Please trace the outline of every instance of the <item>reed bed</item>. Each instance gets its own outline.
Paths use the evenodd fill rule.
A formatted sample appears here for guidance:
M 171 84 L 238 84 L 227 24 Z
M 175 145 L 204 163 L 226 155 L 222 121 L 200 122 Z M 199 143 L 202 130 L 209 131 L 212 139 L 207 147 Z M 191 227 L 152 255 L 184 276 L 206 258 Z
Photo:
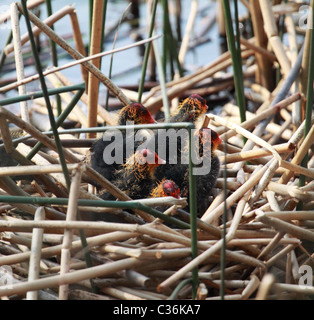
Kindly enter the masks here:
M 290 1 L 241 1 L 245 8 L 244 16 L 232 17 L 228 1 L 212 2 L 211 7 L 218 15 L 219 36 L 227 38 L 232 47 L 207 64 L 183 74 L 186 57 L 193 43 L 202 53 L 202 43 L 197 44 L 194 33 L 201 18 L 199 4 L 193 0 L 182 40 L 181 29 L 171 25 L 169 15 L 176 14 L 176 21 L 180 21 L 180 9 L 173 13 L 169 4 L 181 1 L 149 1 L 148 6 L 153 11 L 146 31 L 135 29 L 144 38 L 126 47 L 102 52 L 102 27 L 110 22 L 110 15 L 104 16 L 104 2 L 96 0 L 91 10 L 90 49 L 87 57 L 75 6 L 67 5 L 59 11 L 42 20 L 29 9 L 40 8 L 44 1 L 23 1 L 11 5 L 10 11 L 0 18 L 0 24 L 11 18 L 13 41 L 8 41 L 2 49 L 0 75 L 5 73 L 6 62 L 16 62 L 16 79 L 0 83 L 0 163 L 0 299 L 55 300 L 184 300 L 244 300 L 313 299 L 314 197 L 313 54 L 312 28 L 301 28 L 299 6 Z M 221 165 L 221 172 L 213 192 L 211 205 L 196 218 L 194 192 L 190 199 L 161 198 L 133 200 L 90 167 L 88 160 L 89 149 L 102 132 L 116 124 L 117 110 L 131 101 L 141 101 L 156 118 L 163 112 L 169 118 L 169 110 L 175 110 L 176 103 L 193 92 L 201 94 L 212 108 L 196 126 L 210 128 L 218 132 L 223 142 L 217 152 Z M 100 69 L 101 57 L 146 43 L 145 59 L 140 86 L 120 87 Z M 33 38 L 43 33 L 55 46 L 64 50 L 74 61 L 61 65 L 54 60 L 46 70 L 42 71 Z M 71 21 L 74 46 L 50 27 L 68 14 Z M 34 75 L 26 77 L 24 73 L 25 52 L 30 40 L 37 69 Z M 74 84 L 62 71 L 80 64 L 81 79 Z M 120 201 L 103 201 L 97 195 L 95 182 L 115 196 Z M 92 214 L 124 217 L 125 223 L 93 221 Z M 157 70 L 160 83 L 147 81 L 146 67 L 151 63 Z M 98 95 L 101 85 L 111 94 L 108 106 L 102 105 Z M 22 17 L 35 26 L 24 35 L 20 35 L 19 21 Z M 215 25 L 213 12 L 206 10 L 208 23 L 202 37 Z M 42 88 L 35 93 L 26 92 L 26 85 L 39 80 Z M 49 130 L 43 130 L 37 118 L 38 113 L 49 120 Z M 244 30 L 233 30 L 231 19 L 242 22 Z M 10 111 L 11 104 L 19 104 L 19 115 Z M 280 36 L 279 21 L 283 21 L 285 37 Z M 160 51 L 157 39 L 165 33 Z M 189 186 L 197 193 L 194 177 Z M 156 17 L 163 13 L 162 26 Z M 117 24 L 126 23 L 131 18 L 124 18 Z M 187 212 L 187 199 L 190 203 L 191 212 Z M 313 1 L 307 10 L 313 12 Z M 17 127 L 18 137 L 11 129 Z M 152 129 L 154 125 L 138 127 Z M 160 211 L 160 204 L 167 208 Z M 224 21 L 229 25 L 222 29 Z

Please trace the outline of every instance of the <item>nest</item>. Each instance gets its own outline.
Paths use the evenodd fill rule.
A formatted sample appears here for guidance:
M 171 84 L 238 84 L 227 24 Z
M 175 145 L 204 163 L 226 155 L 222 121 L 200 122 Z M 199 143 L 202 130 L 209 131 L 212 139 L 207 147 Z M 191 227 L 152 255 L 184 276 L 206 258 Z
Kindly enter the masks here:
M 310 120 L 310 129 L 306 135 L 307 120 L 298 121 L 292 116 L 297 104 L 306 104 L 304 93 L 296 89 L 296 79 L 304 59 L 301 49 L 299 55 L 287 57 L 283 52 L 294 52 L 292 48 L 283 50 L 278 35 L 267 31 L 273 51 L 262 49 L 251 39 L 242 39 L 242 54 L 246 92 L 252 111 L 246 111 L 246 120 L 241 122 L 238 106 L 231 102 L 223 103 L 218 115 L 208 112 L 200 126 L 211 128 L 218 132 L 223 142 L 218 153 L 221 164 L 221 174 L 217 181 L 209 208 L 197 218 L 185 212 L 186 199 L 146 199 L 133 201 L 123 192 L 92 169 L 86 160 L 89 148 L 96 138 L 97 127 L 84 139 L 79 135 L 87 131 L 63 130 L 57 139 L 54 131 L 47 133 L 41 131 L 34 117 L 32 123 L 3 107 L 11 102 L 5 99 L 0 103 L 1 155 L 2 167 L 0 171 L 0 295 L 2 299 L 50 299 L 133 300 L 194 299 L 202 300 L 229 299 L 296 299 L 313 297 L 314 289 L 307 276 L 313 274 L 314 164 L 313 144 L 314 138 L 313 116 Z M 181 98 L 193 92 L 201 94 L 209 101 L 218 92 L 232 94 L 233 78 L 226 70 L 232 63 L 230 52 L 226 52 L 213 62 L 178 80 L 167 83 L 168 99 Z M 88 61 L 81 62 L 83 80 L 87 71 L 95 77 L 94 81 L 105 83 L 116 98 L 116 105 L 125 104 L 134 99 L 134 92 L 122 91 L 97 68 Z M 267 76 L 260 63 L 280 64 L 284 77 L 271 92 L 257 80 Z M 48 69 L 46 78 L 53 88 L 66 87 L 69 92 L 62 97 L 62 104 L 69 104 L 74 91 L 85 87 L 73 88 L 73 84 L 59 71 L 54 73 Z M 154 114 L 158 113 L 163 104 L 163 86 L 154 86 L 143 98 L 143 104 Z M 66 115 L 77 128 L 88 124 L 87 118 L 80 104 Z M 116 114 L 98 106 L 96 98 L 96 123 L 104 121 L 110 126 L 116 123 Z M 263 17 L 277 18 L 284 9 L 294 13 L 298 9 L 290 4 L 283 8 L 275 6 L 271 12 L 262 7 Z M 119 200 L 110 204 L 98 199 L 95 184 L 110 192 Z M 32 102 L 31 112 L 46 112 L 45 93 Z M 52 39 L 77 60 L 83 57 L 69 44 L 66 48 L 62 38 L 57 36 Z M 52 38 L 53 31 L 29 11 L 31 21 Z M 123 217 L 127 222 L 90 221 L 97 215 Z M 2 93 L 23 85 L 20 80 L 1 88 Z M 8 123 L 15 125 L 21 132 L 19 139 L 12 135 Z M 79 98 L 86 106 L 93 93 L 82 93 Z M 164 209 L 160 216 L 152 208 L 162 205 Z M 171 224 L 173 217 L 182 222 L 181 226 Z M 36 142 L 41 144 L 42 149 L 34 151 Z M 306 155 L 308 159 L 307 167 L 301 164 Z M 289 20 L 289 28 L 295 25 Z M 164 221 L 163 214 L 170 218 Z

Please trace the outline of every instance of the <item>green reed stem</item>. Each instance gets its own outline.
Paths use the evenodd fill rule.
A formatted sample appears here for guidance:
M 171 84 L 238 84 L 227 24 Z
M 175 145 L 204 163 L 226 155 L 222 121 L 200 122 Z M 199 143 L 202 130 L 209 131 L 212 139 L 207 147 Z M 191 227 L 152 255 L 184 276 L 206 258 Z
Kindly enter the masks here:
M 226 30 L 228 42 L 229 49 L 231 53 L 233 69 L 234 71 L 234 79 L 237 101 L 239 107 L 240 115 L 241 122 L 244 122 L 246 119 L 245 111 L 246 113 L 246 103 L 244 93 L 243 79 L 242 66 L 242 61 L 241 56 L 238 52 L 236 48 L 235 40 L 232 21 L 230 7 L 228 0 L 223 0 L 223 6 L 226 24 Z M 240 48 L 240 43 L 238 43 L 238 48 Z
M 189 279 L 185 279 L 178 284 L 178 285 L 174 290 L 168 299 L 169 300 L 175 300 L 177 297 L 180 291 L 187 285 L 191 282 L 192 282 L 192 280 L 190 277 Z
M 5 62 L 5 60 L 7 56 L 4 50 L 2 50 L 0 56 L 0 73 L 1 71 L 1 70 Z M 8 36 L 4 47 L 11 43 L 11 42 L 13 38 L 13 34 L 12 29 L 11 29 Z
M 172 217 L 166 215 L 159 211 L 144 204 L 139 201 L 131 201 L 133 202 L 125 201 L 120 201 L 98 200 L 82 199 L 78 199 L 77 204 L 79 206 L 102 207 L 114 208 L 127 209 L 139 210 L 144 211 L 153 216 L 161 219 L 168 223 L 174 224 L 182 228 L 190 228 L 189 224 Z M 56 198 L 44 197 L 10 196 L 4 196 L 0 195 L 0 202 L 7 203 L 20 203 L 38 205 L 63 205 L 63 206 L 68 204 L 68 198 Z
M 141 103 L 141 99 L 142 97 L 145 79 L 148 61 L 151 48 L 151 41 L 146 44 L 143 62 L 142 69 L 141 77 L 138 92 L 138 102 Z M 154 0 L 152 10 L 150 25 L 148 36 L 148 38 L 151 38 L 153 33 L 155 21 L 156 12 L 158 1 L 159 0 Z
M 49 38 L 49 41 L 51 49 L 51 54 L 52 58 L 53 66 L 57 67 L 58 65 L 58 59 L 56 43 Z M 58 115 L 60 115 L 62 111 L 61 103 L 61 99 L 60 95 L 56 95 L 56 101 L 58 113 Z M 46 3 L 47 10 L 48 16 L 51 16 L 52 14 L 52 9 L 51 0 L 47 0 Z M 54 30 L 54 26 L 52 24 L 51 29 Z

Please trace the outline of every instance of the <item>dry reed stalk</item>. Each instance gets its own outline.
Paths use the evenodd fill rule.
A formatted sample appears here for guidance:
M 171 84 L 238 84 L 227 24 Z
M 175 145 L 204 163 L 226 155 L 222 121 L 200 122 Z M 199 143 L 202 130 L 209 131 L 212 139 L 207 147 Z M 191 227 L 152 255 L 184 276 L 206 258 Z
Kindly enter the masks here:
M 145 290 L 139 290 L 123 286 L 118 286 L 117 289 L 127 293 L 129 294 L 133 294 L 143 299 L 150 300 L 166 300 L 167 298 L 167 296 L 162 294 L 158 294 L 154 292 L 152 292 Z
M 281 220 L 313 220 L 314 218 L 314 211 L 281 211 L 279 212 L 268 211 L 264 212 L 265 215 L 277 218 Z
M 265 32 L 263 28 L 261 28 L 261 21 L 264 23 L 259 2 L 258 1 L 250 0 L 251 14 L 252 20 L 252 24 L 256 41 L 256 45 L 266 51 L 267 51 L 267 46 L 268 40 Z M 272 88 L 273 84 L 271 80 L 272 78 L 272 69 L 271 71 L 272 62 L 267 59 L 267 55 L 256 52 L 255 54 L 258 67 L 256 74 L 256 82 L 260 84 L 264 87 L 270 90 Z M 244 44 L 248 47 L 248 44 Z
M 258 290 L 256 297 L 256 300 L 266 300 L 269 292 L 275 281 L 275 278 L 273 274 L 268 273 L 264 275 L 259 287 Z
M 238 189 L 241 185 L 239 182 L 231 181 L 227 181 L 226 184 L 223 178 L 218 178 L 216 182 L 216 186 L 217 188 L 222 189 L 225 187 L 229 190 L 232 191 L 234 191 Z
M 158 230 L 146 225 L 135 225 L 131 224 L 111 223 L 107 222 L 75 221 L 19 221 L 0 221 L 0 226 L 5 227 L 12 228 L 10 227 L 21 228 L 37 227 L 42 228 L 64 228 L 69 229 L 78 228 L 87 230 L 88 229 L 101 230 L 109 232 L 112 231 L 122 231 L 136 233 L 146 234 L 161 240 L 180 243 L 188 247 L 190 246 L 190 239 L 181 235 L 172 233 L 170 234 L 164 231 Z M 200 244 L 200 248 L 206 248 L 206 246 Z
M 255 205 L 254 204 L 260 197 L 260 196 L 272 178 L 274 176 L 275 172 L 279 166 L 277 159 L 271 159 L 267 165 L 267 169 L 263 176 L 260 179 L 254 191 L 253 192 L 252 196 L 247 204 L 251 207 Z
M 224 119 L 218 116 L 210 114 L 209 118 L 214 120 L 222 125 L 223 125 L 233 130 L 254 142 L 259 145 L 265 148 L 271 152 L 275 158 L 280 162 L 281 158 L 277 151 L 270 145 L 268 143 L 257 136 L 239 126 Z
M 269 182 L 268 189 L 273 191 L 278 194 L 287 197 L 293 197 L 301 201 L 310 202 L 308 201 L 313 201 L 314 197 L 314 192 L 306 191 L 302 191 L 304 190 L 295 186 L 285 185 L 284 185 L 280 183 L 273 182 Z
M 286 120 L 284 124 L 283 124 L 278 132 L 272 135 L 270 139 L 269 138 L 268 143 L 272 145 L 276 144 L 277 141 L 281 138 L 285 131 L 286 133 L 292 123 L 292 118 L 291 118 L 287 120 Z
M 266 224 L 271 226 L 280 231 L 288 233 L 300 239 L 306 239 L 304 240 L 314 241 L 314 232 L 311 231 L 297 226 L 292 224 L 270 216 L 263 213 L 258 212 L 257 218 L 255 218 L 259 221 L 261 221 Z
M 314 128 L 313 125 L 311 129 L 302 143 L 293 159 L 291 160 L 291 164 L 296 165 L 300 164 L 305 155 L 308 151 L 313 143 L 314 139 Z M 286 183 L 290 180 L 293 175 L 293 173 L 291 170 L 287 170 L 282 176 L 279 181 L 279 183 L 285 184 Z
M 207 294 L 208 296 L 208 291 L 204 283 L 200 283 L 198 287 L 196 296 L 196 300 L 206 300 Z
M 275 54 L 282 69 L 283 74 L 287 77 L 289 73 L 291 68 L 291 64 L 284 49 L 283 45 L 278 35 L 278 31 L 272 10 L 270 2 L 261 0 L 259 2 L 264 22 L 264 28 L 268 38 L 269 43 L 270 43 Z
M 12 3 L 10 7 L 11 9 L 12 30 L 14 47 L 15 60 L 15 64 L 17 73 L 17 80 L 19 81 L 24 79 L 25 77 L 22 50 L 19 21 L 18 10 L 16 4 Z M 28 102 L 26 101 L 21 101 L 20 104 L 21 116 L 24 121 L 29 122 Z M 19 96 L 26 94 L 26 89 L 25 85 L 18 87 Z
M 108 234 L 95 236 L 87 238 L 87 242 L 89 247 L 97 246 L 106 243 L 104 242 L 109 242 L 122 241 L 136 236 L 139 234 L 127 232 L 122 232 L 116 231 L 118 232 L 113 232 Z M 9 265 L 22 262 L 28 260 L 30 256 L 30 252 L 22 252 L 24 253 L 12 254 L 14 255 L 4 256 L 0 257 L 0 265 Z M 41 258 L 47 258 L 55 255 L 59 255 L 61 252 L 62 246 L 61 244 L 41 249 Z M 72 243 L 72 250 L 79 250 L 82 248 L 82 244 L 80 240 L 74 240 Z
M 76 12 L 76 10 L 71 11 L 73 12 L 69 12 L 71 24 L 73 32 L 73 37 L 75 42 L 75 46 L 80 53 L 84 56 L 86 56 L 85 46 L 83 41 L 79 23 L 78 18 Z M 82 65 L 80 65 L 82 77 L 83 78 L 86 85 L 86 89 L 88 86 L 88 74 L 87 70 L 82 67 Z
M 275 262 L 279 260 L 284 256 L 286 255 L 291 251 L 295 249 L 297 245 L 293 244 L 289 244 L 291 245 L 288 245 L 280 251 L 265 262 L 266 266 L 269 267 L 276 263 Z
M 145 299 L 133 294 L 124 292 L 124 291 L 113 288 L 105 287 L 99 290 L 103 291 L 102 292 L 116 298 L 116 299 L 123 300 L 145 300 Z
M 278 283 L 274 283 L 272 286 L 273 289 L 276 290 L 277 294 L 281 292 L 288 291 L 299 293 L 306 295 L 312 295 L 314 292 L 314 287 L 312 286 L 305 285 L 291 284 Z
M 270 206 L 270 208 L 274 211 L 281 211 L 280 207 L 275 197 L 275 192 L 271 191 L 266 191 L 266 197 Z
M 93 5 L 92 24 L 90 52 L 91 55 L 98 54 L 101 48 L 102 20 L 104 0 L 96 0 Z M 97 127 L 97 111 L 99 92 L 99 79 L 89 72 L 88 85 L 88 127 Z M 93 63 L 98 70 L 100 67 L 100 59 L 94 59 L 92 63 Z M 89 138 L 95 138 L 97 133 L 88 133 L 87 136 Z
M 272 238 L 251 238 L 249 239 L 233 239 L 228 242 L 227 246 L 228 248 L 240 246 L 238 247 L 245 247 L 248 245 L 267 245 L 274 239 Z M 292 239 L 280 239 L 278 242 L 278 244 L 283 245 L 291 244 L 298 245 L 300 244 L 300 241 L 296 239 L 290 238 Z
M 30 248 L 31 246 L 31 239 L 12 232 L 3 232 L 1 235 L 1 240 L 9 241 L 11 243 L 17 244 L 21 244 Z
M 138 286 L 143 287 L 147 287 L 150 285 L 151 279 L 148 277 L 140 273 L 133 270 L 125 270 L 124 274 L 126 279 L 132 282 Z
M 74 283 L 79 281 L 96 277 L 110 275 L 125 269 L 132 268 L 142 263 L 142 261 L 131 258 L 126 259 L 82 270 L 74 271 L 61 276 L 62 275 L 58 275 L 52 276 L 48 278 L 38 279 L 33 281 L 29 283 L 19 283 L 7 286 L 2 286 L 0 289 L 0 296 L 6 295 L 19 294 L 29 291 L 37 290 L 46 288 L 57 287 L 62 284 L 69 284 Z
M 117 253 L 135 258 L 144 259 L 149 259 L 153 257 L 153 258 L 160 259 L 173 259 L 178 258 L 187 257 L 191 254 L 191 250 L 189 248 L 167 249 L 160 249 L 156 250 L 152 249 L 147 250 L 139 248 L 137 249 L 124 248 L 124 247 L 112 245 L 106 245 L 99 248 L 100 252 Z
M 240 124 L 240 126 L 246 129 L 252 128 L 253 126 L 257 124 L 261 121 L 277 113 L 279 108 L 280 109 L 284 108 L 286 107 L 292 103 L 301 99 L 301 95 L 299 93 L 295 93 L 297 94 L 292 95 L 276 104 L 275 108 L 272 108 L 264 110 L 258 114 L 254 114 L 254 115 L 247 112 L 245 113 L 251 118 Z M 237 133 L 233 130 L 231 130 L 221 135 L 222 140 L 228 139 Z M 237 117 L 239 114 L 238 108 L 232 108 L 232 111 L 236 110 Z M 225 109 L 228 104 L 223 108 Z
M 222 244 L 222 240 L 218 240 L 215 244 L 187 264 L 174 274 L 157 286 L 157 290 L 160 291 L 164 290 L 178 280 L 183 277 L 186 273 L 190 271 L 206 260 L 214 254 L 221 248 Z M 237 253 L 232 251 L 226 250 L 226 259 L 241 261 L 250 265 L 254 265 L 257 267 L 264 268 L 264 264 L 258 260 L 249 256 L 241 255 Z M 239 215 L 234 224 L 234 229 L 236 228 L 239 221 Z M 242 214 L 242 210 L 238 211 Z M 234 231 L 232 229 L 232 234 Z
M 178 56 L 179 62 L 184 65 L 184 60 L 187 52 L 188 50 L 190 38 L 193 31 L 194 26 L 198 8 L 198 4 L 197 0 L 192 0 L 191 3 L 189 12 L 189 16 L 187 22 L 185 32 L 182 41 Z
M 288 162 L 284 160 L 282 160 L 280 164 L 280 166 L 290 171 L 291 172 L 298 173 L 309 177 L 314 179 L 314 169 L 307 169 L 298 165 L 296 165 L 292 163 Z
M 42 247 L 43 229 L 38 228 L 34 228 L 33 231 L 31 249 L 29 264 L 29 269 L 28 282 L 31 282 L 39 278 L 40 269 L 41 251 Z M 43 207 L 39 207 L 36 211 L 34 218 L 36 220 L 44 220 L 45 218 L 45 211 Z M 38 298 L 38 292 L 36 291 L 28 291 L 26 295 L 26 299 L 29 300 L 37 300 Z
M 83 172 L 79 166 L 75 171 L 72 179 L 71 184 L 69 195 L 68 208 L 66 216 L 66 221 L 71 221 L 76 220 L 77 216 L 77 202 L 79 193 L 81 177 Z M 61 252 L 60 271 L 61 276 L 69 272 L 70 268 L 71 254 L 71 246 L 73 239 L 73 230 L 69 229 L 64 229 L 64 235 Z M 59 285 L 59 300 L 67 300 L 69 291 L 68 285 Z
M 226 163 L 232 163 L 240 161 L 245 161 L 260 158 L 271 155 L 272 154 L 269 150 L 261 149 L 255 149 L 251 150 L 232 154 L 228 154 L 224 157 L 222 156 L 220 157 L 220 161 L 222 162 L 226 161 Z M 294 149 L 292 145 L 288 143 L 287 143 L 282 144 L 273 146 L 274 148 L 279 154 L 292 152 L 293 150 Z
M 227 209 L 229 208 L 238 200 L 250 189 L 255 185 L 257 184 L 259 180 L 265 172 L 267 168 L 265 166 L 264 168 L 260 168 L 255 174 L 252 174 L 250 178 L 236 191 L 232 194 L 225 200 Z M 209 210 L 210 208 L 205 212 L 201 219 L 208 223 L 218 218 L 223 212 L 225 204 L 221 203 L 218 207 L 213 210 Z
M 228 294 L 224 295 L 224 300 L 246 300 L 252 295 L 259 285 L 259 279 L 254 275 L 252 275 L 250 280 L 247 285 L 244 289 L 241 294 Z M 217 296 L 213 297 L 207 298 L 207 300 L 220 300 L 221 298 L 220 296 Z
M 33 175 L 49 173 L 62 173 L 62 169 L 61 165 L 57 164 L 52 164 L 50 165 L 41 165 L 43 166 L 38 165 L 34 166 L 34 165 L 27 166 L 7 167 L 1 167 L 0 176 L 24 175 Z M 68 164 L 67 167 L 69 171 L 75 170 L 79 165 L 80 164 Z
M 46 34 L 50 38 L 60 46 L 72 56 L 76 60 L 84 58 L 84 56 L 67 43 L 64 39 L 56 34 L 48 25 L 44 23 L 37 17 L 28 10 L 29 17 L 32 22 Z M 129 104 L 130 102 L 129 100 L 117 86 L 109 79 L 97 68 L 91 63 L 87 61 L 81 63 L 85 68 L 95 76 L 125 105 Z M 18 7 L 21 13 L 23 13 L 23 7 L 18 3 Z
M 260 55 L 264 56 L 264 58 L 265 58 L 271 62 L 273 62 L 277 61 L 277 59 L 275 55 L 262 47 L 256 45 L 252 42 L 256 42 L 256 39 L 254 38 L 249 40 L 243 39 L 245 38 L 240 38 L 240 42 L 249 49 L 253 50 L 254 51 Z

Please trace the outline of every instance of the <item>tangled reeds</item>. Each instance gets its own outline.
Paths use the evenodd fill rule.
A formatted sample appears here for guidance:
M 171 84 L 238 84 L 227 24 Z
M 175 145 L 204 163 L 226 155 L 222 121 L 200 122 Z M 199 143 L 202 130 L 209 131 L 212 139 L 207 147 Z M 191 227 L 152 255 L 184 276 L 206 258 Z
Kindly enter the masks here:
M 155 20 L 157 1 L 151 1 L 148 5 L 153 11 L 147 38 L 129 46 L 101 53 L 102 29 L 106 2 L 95 0 L 91 23 L 91 50 L 87 56 L 74 5 L 68 6 L 42 20 L 29 10 L 44 4 L 42 0 L 12 3 L 9 12 L 0 17 L 0 24 L 11 18 L 13 39 L 2 48 L 0 72 L 4 74 L 5 59 L 16 62 L 16 80 L 0 84 L 0 140 L 0 299 L 25 299 L 158 300 L 171 299 L 226 300 L 267 299 L 312 299 L 314 295 L 313 279 L 314 209 L 313 43 L 312 18 L 305 32 L 299 25 L 299 5 L 290 2 L 272 5 L 270 1 L 241 1 L 246 8 L 245 15 L 235 17 L 240 23 L 252 22 L 251 38 L 245 30 L 233 32 L 229 4 L 222 6 L 224 1 L 217 1 L 217 8 L 224 9 L 225 16 L 219 16 L 218 23 L 226 21 L 229 44 L 234 38 L 233 50 L 224 52 L 215 60 L 195 70 L 181 74 L 190 43 L 196 43 L 192 33 L 199 16 L 197 1 L 193 1 L 181 47 L 174 41 L 176 34 L 168 16 L 163 18 L 164 44 L 162 59 L 158 49 L 159 28 Z M 208 127 L 218 132 L 223 142 L 218 151 L 221 169 L 210 206 L 197 218 L 195 199 L 196 189 L 194 177 L 190 177 L 190 199 L 159 198 L 134 200 L 90 167 L 85 157 L 97 134 L 115 127 L 117 117 L 111 106 L 100 105 L 98 98 L 100 84 L 104 85 L 111 95 L 111 104 L 119 107 L 139 99 L 156 118 L 162 110 L 167 116 L 176 108 L 176 102 L 192 92 L 199 93 L 212 103 L 224 93 L 228 101 L 219 100 L 219 114 L 210 111 L 199 126 Z M 100 69 L 100 57 L 149 42 L 146 53 L 140 89 L 120 88 Z M 34 38 L 39 34 L 44 34 L 73 58 L 73 62 L 42 70 Z M 50 26 L 67 15 L 70 17 L 75 48 Z M 28 78 L 24 73 L 24 47 L 31 41 L 37 72 Z M 160 82 L 145 87 L 146 68 L 155 53 Z M 61 72 L 77 64 L 81 65 L 81 78 L 76 85 Z M 92 221 L 91 213 L 123 218 L 125 223 Z M 108 191 L 120 201 L 103 201 L 96 195 L 96 185 Z M 137 125 L 144 129 L 185 127 L 191 132 L 192 124 Z M 34 114 L 39 113 L 49 117 L 49 131 L 42 130 Z M 41 91 L 28 93 L 25 85 L 39 79 L 41 83 Z M 27 34 L 20 36 L 19 16 L 24 17 L 29 25 Z M 20 103 L 20 117 L 8 109 L 14 103 Z M 163 14 L 168 15 L 168 1 L 162 1 Z M 19 128 L 19 137 L 14 136 L 11 125 Z M 279 33 L 285 33 L 289 39 L 287 44 Z M 186 211 L 186 200 L 190 201 L 190 212 Z M 313 1 L 310 2 L 309 13 L 313 12 Z M 162 211 L 158 210 L 160 204 L 167 207 Z

